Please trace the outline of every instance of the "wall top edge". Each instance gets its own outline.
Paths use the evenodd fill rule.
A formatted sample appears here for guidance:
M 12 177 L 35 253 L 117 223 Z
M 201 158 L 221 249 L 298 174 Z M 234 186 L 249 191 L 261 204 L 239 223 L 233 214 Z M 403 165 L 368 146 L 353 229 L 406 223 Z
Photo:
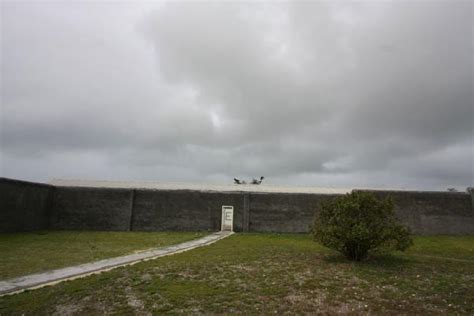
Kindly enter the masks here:
M 270 185 L 248 185 L 226 184 L 173 183 L 145 181 L 106 181 L 84 180 L 74 180 L 54 179 L 48 183 L 44 183 L 21 180 L 3 177 L 0 177 L 0 182 L 4 182 L 51 187 L 89 188 L 104 189 L 128 189 L 166 191 L 176 191 L 218 193 L 239 193 L 243 194 L 248 193 L 261 193 L 316 194 L 339 195 L 349 193 L 353 191 L 361 191 L 378 193 L 412 193 L 435 194 L 468 195 L 471 193 L 465 192 L 432 191 L 380 188 L 356 188 L 352 189 L 346 188 L 322 187 L 286 187 Z
M 47 187 L 52 188 L 54 187 L 54 185 L 46 183 L 36 182 L 29 181 L 16 179 L 8 178 L 4 177 L 0 177 L 0 183 L 4 182 L 9 183 L 21 184 L 26 185 L 31 185 Z
M 384 193 L 393 193 L 420 194 L 436 194 L 457 195 L 470 195 L 470 193 L 468 192 L 456 191 L 450 192 L 452 191 L 445 191 L 425 190 L 427 191 L 421 190 L 411 190 L 391 189 L 355 189 L 352 191 L 359 192 L 363 192 Z
M 316 187 L 285 187 L 265 184 L 257 185 L 218 184 L 196 183 L 190 183 L 142 181 L 111 181 L 73 180 L 55 179 L 49 182 L 49 183 L 55 186 L 90 187 L 111 188 L 143 189 L 164 190 L 185 190 L 190 191 L 213 192 L 260 193 L 307 193 L 330 194 L 343 194 L 351 192 L 352 189 L 348 188 Z
M 349 188 L 327 187 L 309 187 L 295 186 L 291 187 L 277 186 L 269 184 L 254 185 L 220 184 L 192 183 L 165 182 L 147 181 L 114 181 L 92 180 L 55 179 L 49 182 L 52 185 L 60 187 L 80 187 L 103 188 L 107 188 L 147 190 L 176 191 L 193 191 L 223 193 L 292 193 L 315 194 L 333 194 L 337 195 L 349 193 L 353 191 L 389 192 L 426 193 L 469 194 L 465 192 L 431 191 L 414 190 L 394 188 Z

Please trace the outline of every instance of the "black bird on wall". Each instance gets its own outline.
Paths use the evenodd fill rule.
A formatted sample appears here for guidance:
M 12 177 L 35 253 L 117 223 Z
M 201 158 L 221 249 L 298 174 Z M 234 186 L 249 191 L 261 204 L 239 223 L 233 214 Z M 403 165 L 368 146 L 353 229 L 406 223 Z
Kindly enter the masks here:
M 260 180 L 258 180 L 254 178 L 253 179 L 251 182 L 251 184 L 253 184 L 257 185 L 261 184 L 264 178 L 262 175 L 260 178 Z M 234 183 L 237 184 L 246 184 L 246 181 L 237 179 L 238 178 L 234 178 Z
M 254 184 L 258 185 L 261 184 L 264 178 L 262 175 L 260 178 L 260 180 L 258 180 L 254 178 L 253 179 L 251 183 Z

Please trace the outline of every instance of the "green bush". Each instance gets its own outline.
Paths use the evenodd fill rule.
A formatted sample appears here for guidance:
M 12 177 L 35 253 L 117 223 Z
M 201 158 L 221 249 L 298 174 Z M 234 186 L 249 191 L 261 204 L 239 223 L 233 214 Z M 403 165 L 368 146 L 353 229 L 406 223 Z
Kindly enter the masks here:
M 322 208 L 319 214 L 315 219 L 311 227 L 311 232 L 314 239 L 327 247 L 338 251 L 345 255 L 348 259 L 360 261 L 368 257 L 369 254 L 382 251 L 395 250 L 405 250 L 413 244 L 409 229 L 401 225 L 394 216 L 393 207 L 393 200 L 389 197 L 382 200 L 375 197 L 372 193 L 356 191 L 341 197 L 322 204 Z

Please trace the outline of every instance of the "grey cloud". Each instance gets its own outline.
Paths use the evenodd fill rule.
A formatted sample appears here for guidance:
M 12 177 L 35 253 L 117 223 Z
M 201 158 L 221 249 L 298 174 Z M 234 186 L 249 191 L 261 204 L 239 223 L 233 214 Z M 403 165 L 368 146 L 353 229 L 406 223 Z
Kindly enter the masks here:
M 394 2 L 348 2 L 210 3 L 171 2 L 157 5 L 143 2 L 118 4 L 66 3 L 33 4 L 2 2 L 2 175 L 44 180 L 54 177 L 74 177 L 192 181 L 227 181 L 234 176 L 247 177 L 265 175 L 274 183 L 318 185 L 444 188 L 450 186 L 467 186 L 473 184 L 473 70 L 472 1 Z

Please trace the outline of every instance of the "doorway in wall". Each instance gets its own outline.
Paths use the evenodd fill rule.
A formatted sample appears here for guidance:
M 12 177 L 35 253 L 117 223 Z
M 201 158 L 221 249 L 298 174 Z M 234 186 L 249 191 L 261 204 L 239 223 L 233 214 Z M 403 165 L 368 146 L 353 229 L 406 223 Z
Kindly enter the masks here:
M 233 231 L 233 210 L 234 212 L 233 206 L 222 206 L 222 215 L 221 230 L 224 231 Z

